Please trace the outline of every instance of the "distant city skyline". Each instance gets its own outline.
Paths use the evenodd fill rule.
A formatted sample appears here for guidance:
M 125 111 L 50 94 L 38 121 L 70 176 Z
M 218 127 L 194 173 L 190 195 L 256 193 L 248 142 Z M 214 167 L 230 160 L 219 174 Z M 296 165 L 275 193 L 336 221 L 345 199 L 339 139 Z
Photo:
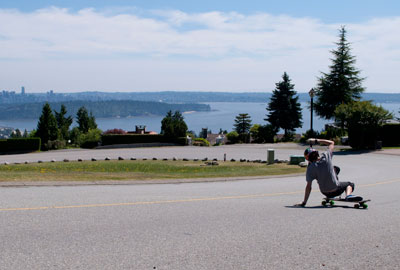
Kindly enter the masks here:
M 368 93 L 398 93 L 397 79 L 400 68 L 400 14 L 400 3 L 394 0 L 388 1 L 357 0 L 349 1 L 340 0 L 329 3 L 313 0 L 307 2 L 294 0 L 280 1 L 214 1 L 206 0 L 201 2 L 172 0 L 168 1 L 89 0 L 51 1 L 46 0 L 28 1 L 2 0 L 0 4 L 0 90 L 18 91 L 24 87 L 26 93 L 45 93 L 52 90 L 56 93 L 95 91 L 111 92 L 172 91 L 272 92 L 284 72 L 288 73 L 297 92 L 306 92 L 317 84 L 317 77 L 329 70 L 331 50 L 336 48 L 339 27 L 344 24 L 348 32 L 347 37 L 357 61 L 355 65 L 366 79 L 364 85 Z

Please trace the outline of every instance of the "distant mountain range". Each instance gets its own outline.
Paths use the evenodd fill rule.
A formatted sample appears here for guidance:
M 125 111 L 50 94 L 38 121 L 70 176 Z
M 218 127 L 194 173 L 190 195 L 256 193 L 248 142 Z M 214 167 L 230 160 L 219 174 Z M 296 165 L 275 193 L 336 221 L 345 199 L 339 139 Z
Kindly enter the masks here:
M 11 92 L 4 91 L 0 93 L 0 104 L 32 103 L 37 102 L 55 102 L 78 101 L 99 101 L 118 100 L 147 101 L 171 103 L 196 103 L 219 102 L 268 102 L 272 94 L 267 92 L 243 92 L 239 93 L 227 92 L 195 92 L 183 91 L 145 92 L 90 92 L 68 93 L 58 93 L 50 92 L 46 93 L 18 94 Z M 400 93 L 366 93 L 361 96 L 366 100 L 371 100 L 377 103 L 400 103 Z M 300 102 L 310 101 L 308 93 L 298 93 Z
M 84 106 L 93 113 L 95 117 L 124 117 L 148 115 L 165 115 L 167 111 L 209 111 L 211 106 L 201 103 L 218 102 L 247 102 L 268 103 L 272 94 L 270 93 L 248 92 L 237 93 L 227 92 L 187 92 L 176 91 L 154 92 L 117 92 L 113 93 L 107 92 L 54 93 L 50 92 L 43 94 L 17 94 L 13 92 L 4 91 L 0 93 L 0 119 L 35 119 L 40 116 L 42 107 L 44 102 L 49 102 L 53 109 L 58 111 L 62 103 L 66 106 L 68 111 L 71 115 L 75 115 L 79 107 Z M 400 103 L 400 94 L 378 93 L 366 93 L 361 96 L 365 100 L 370 100 L 376 103 Z M 309 93 L 298 93 L 300 103 L 310 101 Z

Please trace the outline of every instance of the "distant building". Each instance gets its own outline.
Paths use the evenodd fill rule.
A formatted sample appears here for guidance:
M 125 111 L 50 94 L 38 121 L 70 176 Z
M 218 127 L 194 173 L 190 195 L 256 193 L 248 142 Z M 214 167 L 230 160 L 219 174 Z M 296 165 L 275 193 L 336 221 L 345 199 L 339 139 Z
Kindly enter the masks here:
M 23 85 L 21 88 L 21 95 L 25 95 L 25 88 Z
M 136 125 L 135 127 L 135 131 L 130 131 L 126 132 L 129 134 L 133 134 L 154 135 L 159 133 L 152 131 L 146 131 L 146 126 L 144 125 Z

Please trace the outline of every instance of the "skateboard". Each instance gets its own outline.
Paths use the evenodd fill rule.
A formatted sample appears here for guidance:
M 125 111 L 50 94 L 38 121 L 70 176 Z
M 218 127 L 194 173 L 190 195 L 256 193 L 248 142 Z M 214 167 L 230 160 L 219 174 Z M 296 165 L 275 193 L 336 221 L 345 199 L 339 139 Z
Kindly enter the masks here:
M 321 203 L 324 206 L 330 205 L 331 206 L 335 205 L 335 203 L 336 201 L 350 203 L 354 203 L 354 208 L 360 208 L 367 209 L 368 207 L 369 206 L 365 203 L 371 201 L 370 199 L 366 199 L 359 201 L 348 201 L 342 198 L 327 198 L 325 197 Z

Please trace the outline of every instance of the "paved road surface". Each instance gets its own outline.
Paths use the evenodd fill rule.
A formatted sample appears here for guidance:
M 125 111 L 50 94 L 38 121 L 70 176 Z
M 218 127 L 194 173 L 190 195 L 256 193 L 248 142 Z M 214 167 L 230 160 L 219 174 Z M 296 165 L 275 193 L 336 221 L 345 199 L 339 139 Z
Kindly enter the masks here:
M 400 156 L 371 153 L 355 155 L 335 155 L 335 163 L 342 168 L 340 179 L 356 181 L 356 193 L 371 199 L 370 207 L 366 210 L 344 207 L 324 208 L 320 206 L 321 198 L 316 183 L 307 208 L 295 208 L 290 206 L 302 200 L 305 183 L 304 177 L 292 177 L 226 182 L 148 185 L 39 187 L 0 188 L 0 269 L 348 269 L 352 268 L 369 269 L 399 269 L 400 236 L 399 227 Z

